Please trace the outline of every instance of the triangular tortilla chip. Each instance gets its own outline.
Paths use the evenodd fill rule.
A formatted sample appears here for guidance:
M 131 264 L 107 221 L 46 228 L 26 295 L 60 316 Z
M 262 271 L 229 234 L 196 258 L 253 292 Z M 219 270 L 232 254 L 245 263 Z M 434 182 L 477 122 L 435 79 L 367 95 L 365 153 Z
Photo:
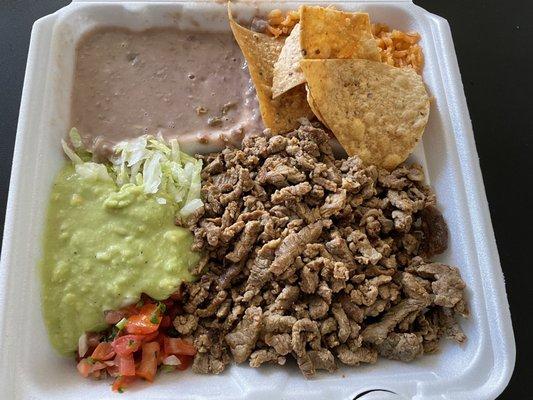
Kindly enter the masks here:
M 300 26 L 301 32 L 300 41 L 303 57 L 307 59 L 318 59 L 359 58 L 380 61 L 380 55 L 377 43 L 372 34 L 369 16 L 365 13 L 353 13 L 340 11 L 330 8 L 303 5 L 300 9 Z
M 278 59 L 274 65 L 273 86 L 272 85 L 273 98 L 277 97 L 291 89 L 305 82 L 304 76 L 299 65 L 300 60 L 303 59 L 300 46 L 300 25 L 296 24 L 287 38 Z
M 306 92 L 303 86 L 297 87 L 272 100 L 272 89 L 274 65 L 278 58 L 284 43 L 283 40 L 252 31 L 241 26 L 233 18 L 228 4 L 229 22 L 235 38 L 247 62 L 250 75 L 255 87 L 258 98 L 260 110 L 264 125 L 274 133 L 282 133 L 295 129 L 300 125 L 299 118 L 311 118 L 313 114 L 306 100 Z
M 358 155 L 365 163 L 378 165 L 391 170 L 405 160 L 413 150 L 423 133 L 429 117 L 429 97 L 421 77 L 412 68 L 396 68 L 380 62 L 358 59 L 338 59 L 336 60 L 301 60 L 301 65 L 315 105 L 323 119 L 349 155 Z

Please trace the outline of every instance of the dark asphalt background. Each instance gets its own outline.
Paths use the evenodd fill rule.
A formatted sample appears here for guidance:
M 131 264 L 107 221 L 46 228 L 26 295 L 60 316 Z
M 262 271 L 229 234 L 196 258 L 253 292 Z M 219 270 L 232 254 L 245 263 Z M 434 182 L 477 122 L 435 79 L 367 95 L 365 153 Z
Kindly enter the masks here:
M 533 1 L 470 0 L 414 0 L 418 5 L 447 19 L 451 26 L 474 131 L 502 265 L 506 280 L 517 344 L 517 359 L 514 374 L 508 387 L 498 399 L 533 399 L 533 356 L 528 336 L 533 275 L 530 254 L 531 226 L 533 222 L 529 208 L 533 205 L 532 175 L 533 165 L 532 161 L 533 111 L 531 96 L 533 92 L 532 78 L 533 52 L 530 41 L 533 37 Z M 66 0 L 0 0 L 0 208 L 0 226 L 3 226 L 20 100 L 31 27 L 35 20 L 68 4 Z

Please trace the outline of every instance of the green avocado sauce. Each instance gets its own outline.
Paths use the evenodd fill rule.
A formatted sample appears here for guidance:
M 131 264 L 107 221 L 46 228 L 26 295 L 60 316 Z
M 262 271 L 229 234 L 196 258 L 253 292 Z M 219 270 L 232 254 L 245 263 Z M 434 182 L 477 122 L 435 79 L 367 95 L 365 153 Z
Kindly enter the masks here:
M 182 281 L 192 281 L 193 277 L 188 270 L 199 262 L 200 254 L 191 251 L 192 235 L 185 229 L 174 225 L 176 209 L 170 200 L 161 205 L 166 194 L 146 195 L 141 186 L 126 184 L 120 188 L 111 180 L 89 180 L 78 175 L 71 164 L 61 170 L 54 182 L 46 222 L 44 241 L 44 255 L 40 265 L 43 313 L 52 344 L 61 354 L 67 354 L 77 349 L 79 337 L 85 332 L 106 329 L 103 311 L 116 309 L 137 302 L 142 292 L 158 300 L 166 299 L 176 290 Z

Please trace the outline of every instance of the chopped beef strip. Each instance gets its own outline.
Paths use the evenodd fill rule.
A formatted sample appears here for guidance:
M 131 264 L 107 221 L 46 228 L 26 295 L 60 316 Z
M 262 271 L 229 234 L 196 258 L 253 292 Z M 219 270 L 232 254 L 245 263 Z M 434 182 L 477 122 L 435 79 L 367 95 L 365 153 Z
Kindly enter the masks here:
M 303 227 L 299 232 L 290 234 L 285 237 L 276 251 L 276 256 L 269 269 L 274 274 L 279 275 L 285 271 L 305 249 L 306 245 L 317 241 L 321 234 L 324 223 L 322 220 L 313 224 Z
M 291 353 L 292 349 L 291 336 L 287 333 L 280 334 L 269 334 L 265 335 L 264 340 L 263 338 L 265 344 L 273 348 L 274 351 L 279 355 L 284 356 Z
M 346 345 L 341 345 L 336 347 L 337 355 L 338 359 L 344 364 L 352 366 L 357 365 L 362 362 L 367 363 L 376 363 L 378 354 L 376 350 L 372 348 L 368 347 L 358 347 L 352 348 Z
M 296 322 L 296 318 L 292 316 L 286 316 L 278 314 L 267 314 L 264 319 L 263 333 L 286 332 L 291 332 L 294 324 Z
M 458 270 L 459 269 L 442 264 L 433 263 L 429 264 L 424 264 L 413 268 L 419 276 L 426 278 L 435 279 L 431 284 L 431 288 L 434 295 L 434 303 L 439 306 L 451 308 L 457 305 L 463 298 L 463 292 L 465 288 L 465 284 L 461 278 Z
M 423 249 L 424 252 L 427 257 L 431 257 L 434 255 L 442 253 L 446 250 L 448 243 L 448 234 L 447 225 L 440 211 L 434 205 L 428 205 L 423 209 L 421 213 L 422 229 L 427 239 L 424 244 Z
M 258 307 L 251 307 L 247 309 L 243 318 L 238 324 L 234 330 L 227 334 L 225 338 L 226 342 L 230 347 L 234 360 L 238 363 L 245 361 L 250 355 L 255 345 L 259 335 L 262 316 L 262 310 Z
M 273 303 L 268 306 L 269 311 L 277 313 L 282 313 L 292 307 L 295 302 L 298 298 L 300 291 L 298 288 L 299 287 L 287 285 L 281 291 Z
M 315 370 L 317 369 L 324 370 L 331 372 L 335 371 L 337 368 L 333 354 L 329 350 L 325 348 L 321 348 L 318 350 L 312 350 L 307 353 Z
M 274 349 L 261 349 L 253 352 L 250 356 L 250 366 L 255 368 L 260 366 L 261 364 L 270 362 L 271 363 L 276 363 L 280 365 L 284 365 L 286 361 L 286 358 L 277 353 Z
M 303 125 L 297 130 L 282 136 L 245 137 L 242 149 L 227 148 L 220 153 L 203 156 L 202 187 L 203 209 L 184 223 L 194 234 L 193 248 L 205 252 L 201 264 L 194 271 L 201 279 L 184 285 L 183 297 L 184 305 L 174 320 L 174 326 L 179 333 L 192 337 L 198 350 L 193 366 L 196 373 L 220 373 L 232 360 L 238 363 L 248 361 L 253 368 L 268 363 L 284 365 L 288 357 L 293 357 L 304 375 L 311 378 L 318 370 L 335 371 L 338 362 L 351 366 L 376 362 L 379 356 L 408 362 L 423 354 L 437 351 L 439 339 L 445 337 L 461 343 L 466 339 L 457 322 L 456 315 L 469 315 L 464 294 L 465 285 L 457 268 L 432 262 L 429 257 L 446 250 L 448 237 L 446 224 L 436 205 L 435 195 L 424 183 L 421 167 L 403 165 L 391 172 L 363 164 L 358 157 L 335 160 L 325 132 L 310 125 Z
M 236 242 L 235 247 L 231 252 L 226 255 L 226 259 L 234 263 L 236 263 L 243 259 L 249 252 L 256 241 L 259 234 L 261 230 L 261 225 L 259 221 L 250 221 L 245 225 L 243 233 L 241 238 Z
M 387 336 L 402 320 L 412 313 L 421 312 L 426 305 L 423 301 L 412 299 L 407 299 L 402 301 L 387 311 L 380 321 L 369 325 L 365 328 L 361 334 L 364 341 L 376 344 L 380 344 Z
M 387 337 L 378 347 L 378 351 L 381 356 L 392 359 L 408 362 L 413 360 L 424 352 L 423 345 L 422 346 L 423 339 L 420 334 L 412 333 L 397 333 L 393 332 L 387 336 Z

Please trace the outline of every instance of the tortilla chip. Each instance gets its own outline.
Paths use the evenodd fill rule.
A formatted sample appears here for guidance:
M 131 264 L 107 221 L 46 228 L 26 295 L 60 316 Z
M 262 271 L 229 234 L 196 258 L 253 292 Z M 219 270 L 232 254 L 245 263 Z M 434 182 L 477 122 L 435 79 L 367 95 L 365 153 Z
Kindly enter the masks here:
M 423 133 L 429 117 L 429 97 L 421 77 L 411 68 L 398 68 L 379 62 L 357 59 L 335 60 L 301 60 L 301 65 L 315 105 L 327 125 L 349 155 L 358 155 L 367 164 L 374 164 L 391 170 L 405 160 L 413 150 Z
M 275 63 L 279 57 L 284 43 L 283 40 L 252 31 L 241 26 L 232 17 L 228 4 L 229 22 L 235 38 L 247 62 L 250 75 L 255 87 L 258 98 L 260 111 L 265 127 L 270 128 L 273 133 L 282 133 L 295 129 L 300 125 L 299 119 L 303 117 L 310 118 L 313 114 L 306 100 L 306 92 L 303 86 L 296 87 L 275 99 L 272 99 L 272 87 Z
M 327 125 L 319 111 L 314 99 L 311 94 L 308 85 L 305 85 L 307 94 L 307 101 L 311 109 L 316 117 L 325 127 L 329 129 Z
M 274 65 L 274 71 L 272 93 L 273 91 L 273 98 L 275 98 L 295 87 L 304 83 L 305 79 L 302 71 L 299 65 L 300 60 L 303 59 L 300 46 L 300 25 L 296 24 L 290 34 L 287 38 L 278 59 Z
M 350 13 L 322 7 L 305 5 L 300 7 L 300 24 L 301 34 L 300 41 L 303 57 L 307 59 L 338 59 L 359 58 L 380 61 L 380 55 L 377 43 L 372 34 L 368 13 Z

